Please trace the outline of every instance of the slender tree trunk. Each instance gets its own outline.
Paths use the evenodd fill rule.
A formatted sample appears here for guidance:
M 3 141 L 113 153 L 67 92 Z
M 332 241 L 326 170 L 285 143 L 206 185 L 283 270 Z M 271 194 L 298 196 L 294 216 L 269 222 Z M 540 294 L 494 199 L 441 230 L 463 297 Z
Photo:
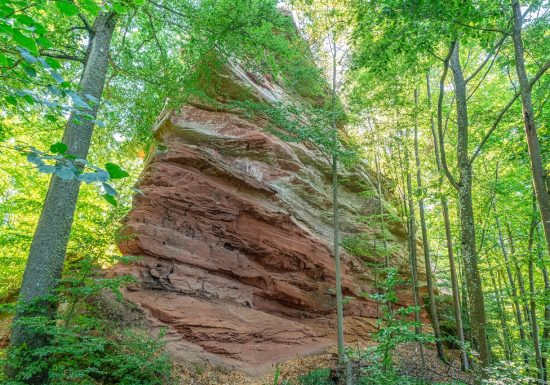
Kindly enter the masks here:
M 544 371 L 542 359 L 541 345 L 540 345 L 538 321 L 536 313 L 535 291 L 534 268 L 534 259 L 533 250 L 534 237 L 537 224 L 536 215 L 536 204 L 534 204 L 533 211 L 533 215 L 529 233 L 528 248 L 528 259 L 529 295 L 529 304 L 531 323 L 532 333 L 531 333 L 535 355 L 535 359 L 538 371 L 538 378 L 543 384 L 544 380 Z
M 464 370 L 469 370 L 469 363 L 465 343 L 461 304 L 460 299 L 460 294 L 457 271 L 456 269 L 451 228 L 447 198 L 444 194 L 440 194 L 440 200 L 445 229 L 446 244 L 449 262 L 453 300 L 453 305 L 456 327 L 461 349 L 461 363 Z M 434 145 L 434 150 L 436 163 L 439 174 L 439 184 L 442 185 L 443 181 L 443 172 L 438 148 L 438 140 L 433 115 L 431 112 L 430 117 L 431 129 Z M 426 76 L 428 102 L 430 111 L 432 110 L 431 91 L 429 73 Z M 440 99 L 443 97 L 444 88 L 440 88 Z
M 387 247 L 387 243 L 385 231 L 384 205 L 383 200 L 381 181 L 381 170 L 379 161 L 378 156 L 378 148 L 375 154 L 375 161 L 377 184 L 377 190 L 379 209 L 379 213 L 380 217 L 379 221 L 380 225 L 380 233 L 382 237 L 384 256 L 384 268 L 387 270 L 389 267 L 389 256 Z M 386 304 L 390 313 L 393 311 L 392 304 L 389 299 Z M 379 310 L 377 303 L 377 314 Z M 375 271 L 375 280 L 377 275 Z
M 417 187 L 421 194 L 418 199 L 419 213 L 421 226 L 426 276 L 429 301 L 429 310 L 436 343 L 438 357 L 443 361 L 446 361 L 444 353 L 437 311 L 437 306 L 435 297 L 429 243 L 427 228 L 425 217 L 424 202 L 422 188 L 421 165 L 419 152 L 417 115 L 415 111 L 414 138 L 414 149 L 416 168 L 416 177 Z M 415 106 L 418 110 L 418 91 L 416 88 L 414 92 L 415 100 Z
M 550 304 L 546 300 L 544 310 L 544 319 L 541 345 L 541 351 L 543 371 L 543 378 L 546 383 L 548 380 L 548 346 L 550 335 Z M 542 262 L 540 265 L 544 284 L 544 298 L 547 298 L 550 293 L 550 279 L 546 265 L 546 261 L 543 260 L 544 255 L 543 254 L 541 245 L 543 242 L 540 230 L 540 222 L 537 226 L 536 231 L 538 236 L 537 249 Z
M 331 87 L 332 128 L 334 147 L 332 159 L 332 178 L 333 200 L 333 252 L 335 260 L 335 275 L 337 311 L 337 338 L 338 360 L 339 367 L 338 374 L 340 375 L 344 373 L 346 362 L 344 347 L 344 334 L 343 301 L 340 250 L 339 217 L 338 182 L 338 159 L 337 150 L 339 141 L 338 138 L 338 132 L 336 112 L 337 108 L 337 63 L 336 42 L 331 39 L 332 59 L 332 70 Z M 340 380 L 347 375 L 340 376 Z
M 414 303 L 416 308 L 415 313 L 415 319 L 416 325 L 415 330 L 417 335 L 422 336 L 422 325 L 420 316 L 421 306 L 421 302 L 419 292 L 418 272 L 417 261 L 416 236 L 416 223 L 414 206 L 411 174 L 409 168 L 409 152 L 406 146 L 405 148 L 406 185 L 407 191 L 407 199 L 406 203 L 408 207 L 409 247 L 409 252 L 411 271 L 413 283 L 413 289 Z M 425 361 L 424 348 L 422 342 L 419 342 L 419 347 L 421 359 L 422 367 L 425 368 Z
M 512 0 L 513 20 L 513 26 L 512 35 L 514 44 L 515 64 L 520 87 L 523 112 L 523 117 L 526 136 L 530 159 L 532 177 L 543 226 L 546 242 L 547 250 L 550 254 L 550 196 L 546 188 L 545 181 L 545 173 L 534 116 L 531 97 L 531 88 L 525 67 L 524 50 L 522 38 L 522 15 L 519 0 Z
M 380 230 L 382 238 L 383 243 L 384 255 L 384 264 L 386 269 L 389 268 L 389 256 L 387 250 L 387 242 L 385 234 L 385 230 L 384 205 L 382 192 L 381 179 L 381 172 L 380 165 L 378 157 L 378 151 L 375 155 L 375 162 L 377 182 L 377 191 L 379 208 L 380 222 Z
M 503 301 L 501 295 L 502 289 L 500 285 L 497 285 L 497 281 L 495 278 L 494 270 L 489 259 L 488 260 L 489 273 L 493 287 L 497 304 L 499 316 L 501 324 L 503 337 L 503 346 L 505 353 L 506 359 L 511 361 L 513 358 L 512 350 L 512 346 L 510 338 L 510 334 L 506 317 L 506 312 Z
M 510 222 L 506 222 L 507 232 L 510 246 L 511 258 L 514 264 L 515 269 L 518 282 L 520 297 L 523 307 L 523 311 L 528 324 L 531 325 L 531 320 L 530 315 L 529 306 L 526 299 L 526 294 L 525 285 L 521 268 L 516 257 L 515 246 L 512 233 L 509 223 Z M 535 203 L 536 206 L 536 200 Z
M 334 236 L 334 242 L 333 249 L 335 260 L 336 288 L 337 314 L 337 327 L 338 359 L 340 364 L 344 364 L 344 349 L 343 326 L 343 302 L 341 276 L 341 265 L 339 247 L 339 219 L 338 194 L 337 161 L 337 156 L 334 154 L 332 162 L 333 182 L 332 180 L 333 196 Z
M 514 306 L 515 316 L 519 331 L 523 360 L 527 365 L 529 362 L 529 358 L 526 351 L 525 341 L 526 343 L 525 329 L 516 286 L 510 264 L 510 260 L 506 246 L 503 239 L 502 231 L 495 201 L 493 199 L 492 205 L 493 205 L 495 221 L 497 229 L 498 240 L 504 259 L 509 285 L 511 289 L 511 293 L 512 301 Z M 497 179 L 498 177 L 498 169 L 497 171 Z
M 480 366 L 485 367 L 490 364 L 490 350 L 486 332 L 486 321 L 485 304 L 478 264 L 478 258 L 476 248 L 475 229 L 472 199 L 472 169 L 468 153 L 468 119 L 466 86 L 459 56 L 459 46 L 456 42 L 450 60 L 450 67 L 453 73 L 454 84 L 456 100 L 458 137 L 457 146 L 457 157 L 460 176 L 458 183 L 458 192 L 460 205 L 462 254 L 465 264 L 465 273 L 469 296 L 470 321 L 472 330 L 472 340 L 479 353 Z

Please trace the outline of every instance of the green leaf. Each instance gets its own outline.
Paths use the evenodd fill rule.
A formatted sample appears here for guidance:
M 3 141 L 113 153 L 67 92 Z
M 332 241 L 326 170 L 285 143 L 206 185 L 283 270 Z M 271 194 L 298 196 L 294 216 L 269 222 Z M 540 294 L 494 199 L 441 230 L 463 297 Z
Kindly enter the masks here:
M 27 26 L 32 26 L 35 24 L 35 20 L 27 15 L 21 14 L 17 15 L 15 15 L 14 18 L 18 22 Z
M 109 174 L 111 179 L 121 179 L 129 176 L 129 173 L 124 170 L 119 166 L 117 164 L 111 163 L 107 163 L 106 162 L 105 167 Z
M 50 150 L 52 153 L 63 154 L 68 150 L 68 146 L 65 144 L 61 142 L 58 142 L 50 146 Z
M 109 174 L 107 172 L 101 171 L 97 171 L 99 172 L 83 173 L 78 175 L 77 178 L 82 181 L 86 183 L 102 182 L 106 182 L 109 178 Z
M 0 66 L 7 67 L 5 66 L 9 66 L 9 62 L 7 57 L 6 56 L 6 55 L 1 52 L 0 53 Z
M 46 38 L 45 38 L 41 36 L 36 39 L 36 42 L 41 46 L 45 48 L 51 48 L 53 45 L 51 41 Z
M 39 155 L 34 152 L 29 152 L 27 155 L 27 160 L 32 163 L 38 166 L 44 165 L 44 163 Z
M 55 115 L 49 114 L 47 114 L 43 117 L 48 121 L 54 123 L 58 122 L 57 121 L 57 117 Z
M 56 175 L 60 178 L 66 181 L 69 180 L 73 179 L 75 175 L 74 174 L 73 169 L 72 171 L 69 167 L 61 166 L 55 171 L 55 175 Z
M 106 201 L 115 207 L 118 205 L 116 198 L 113 196 L 108 194 L 104 194 L 103 197 Z
M 92 14 L 96 14 L 100 11 L 100 7 L 97 5 L 95 0 L 81 0 L 79 3 L 82 9 Z
M 37 47 L 35 42 L 33 38 L 26 36 L 18 30 L 14 29 L 12 32 L 12 36 L 14 40 L 20 47 L 25 49 L 33 53 L 37 53 Z
M 18 48 L 18 50 L 23 58 L 28 62 L 32 64 L 36 63 L 37 62 L 37 58 L 36 58 L 30 54 L 27 50 Z
M 64 0 L 56 0 L 55 2 L 56 6 L 59 10 L 59 11 L 68 16 L 74 16 L 78 14 L 79 10 L 77 6 L 71 2 Z
M 38 166 L 38 171 L 44 173 L 50 174 L 55 173 L 56 169 L 55 166 L 47 165 L 43 164 Z
M 15 106 L 17 106 L 18 102 L 16 97 L 12 95 L 9 95 L 5 97 L 6 101 L 11 104 Z
M 106 194 L 113 196 L 115 196 L 117 195 L 117 191 L 109 184 L 107 183 L 103 183 L 102 185 L 104 189 Z
M 60 69 L 61 67 L 61 65 L 56 59 L 48 57 L 49 58 L 45 58 L 46 64 L 47 62 L 49 66 L 54 69 Z
M 9 25 L 8 24 L 0 23 L 0 33 L 8 34 L 9 35 L 13 35 L 13 33 L 14 29 Z
M 90 110 L 91 108 L 77 93 L 70 91 L 66 92 L 69 94 L 74 105 L 78 107 Z
M 31 77 L 33 78 L 37 76 L 37 73 L 35 69 L 31 66 L 26 64 L 22 64 L 22 67 L 26 74 Z

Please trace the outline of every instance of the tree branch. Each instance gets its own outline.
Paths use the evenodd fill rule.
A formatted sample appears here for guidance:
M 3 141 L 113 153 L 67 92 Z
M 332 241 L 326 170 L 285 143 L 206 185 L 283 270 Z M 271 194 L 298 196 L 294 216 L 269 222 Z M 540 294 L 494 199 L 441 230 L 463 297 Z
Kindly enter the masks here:
M 518 98 L 521 94 L 521 92 L 516 92 L 512 98 L 502 110 L 499 114 L 491 127 L 484 136 L 482 140 L 474 152 L 470 160 L 470 166 L 476 158 L 480 153 L 482 148 L 485 144 L 491 135 L 495 130 L 502 119 L 506 113 Z M 531 89 L 535 83 L 539 80 L 550 67 L 550 61 L 548 61 L 534 76 L 529 83 L 529 89 Z
M 452 53 L 456 46 L 456 42 L 453 42 L 450 47 L 449 53 L 448 54 L 444 61 L 443 71 L 440 79 L 439 86 L 439 92 L 437 110 L 437 125 L 441 158 L 441 163 L 445 174 L 452 186 L 458 189 L 458 184 L 448 168 L 444 143 L 443 132 L 443 115 L 442 117 L 443 100 L 445 88 L 445 81 L 449 67 L 449 63 Z
M 476 76 L 485 66 L 493 55 L 497 56 L 500 49 L 502 45 L 505 40 L 509 35 L 508 33 L 503 36 L 495 46 L 491 50 L 484 60 L 476 70 L 465 80 L 466 84 Z
M 81 19 L 84 24 L 84 28 L 90 33 L 94 32 L 92 27 L 88 21 L 85 15 L 81 13 L 78 14 L 78 15 L 80 19 Z
M 60 59 L 75 61 L 80 63 L 84 63 L 84 58 L 78 57 L 76 56 L 63 53 L 59 53 L 51 52 L 44 50 L 40 50 L 40 55 L 53 58 Z

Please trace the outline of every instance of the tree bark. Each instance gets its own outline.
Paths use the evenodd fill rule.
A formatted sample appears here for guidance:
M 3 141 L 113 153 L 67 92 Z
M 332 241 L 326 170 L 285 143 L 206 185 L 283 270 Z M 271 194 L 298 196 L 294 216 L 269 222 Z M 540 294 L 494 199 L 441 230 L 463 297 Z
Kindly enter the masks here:
M 337 58 L 336 41 L 331 39 L 332 66 L 331 91 L 331 98 L 332 120 L 331 122 L 334 145 L 332 160 L 332 179 L 333 201 L 333 252 L 335 260 L 335 284 L 337 312 L 337 339 L 338 361 L 339 366 L 338 375 L 342 374 L 346 361 L 344 349 L 344 331 L 343 308 L 343 302 L 341 272 L 340 244 L 339 231 L 339 211 L 338 188 L 338 157 L 337 153 L 338 139 L 338 132 L 336 112 L 337 106 Z M 350 381 L 349 376 L 343 375 L 340 378 L 341 381 L 344 376 L 346 381 Z
M 550 303 L 546 302 L 544 308 L 544 319 L 541 345 L 541 350 L 543 373 L 543 380 L 548 382 L 548 344 L 550 337 Z M 547 298 L 550 293 L 550 279 L 546 265 L 546 261 L 543 260 L 542 246 L 541 245 L 543 242 L 540 230 L 540 223 L 538 223 L 536 230 L 538 238 L 537 246 L 539 257 L 543 261 L 540 265 L 544 284 L 544 297 Z
M 61 276 L 68 242 L 79 191 L 80 181 L 74 179 L 66 181 L 54 175 L 52 176 L 38 224 L 32 241 L 19 296 L 19 303 L 10 340 L 13 347 L 25 344 L 32 349 L 47 343 L 47 339 L 39 335 L 22 322 L 26 318 L 40 315 L 52 318 L 55 313 L 55 304 L 46 297 L 53 295 Z M 116 15 L 112 13 L 103 13 L 96 17 L 88 45 L 87 56 L 80 81 L 80 94 L 83 100 L 87 100 L 89 94 L 99 101 L 102 95 L 108 68 L 109 49 L 116 22 Z M 79 113 L 71 112 L 62 140 L 68 147 L 67 153 L 83 159 L 87 158 L 95 122 L 100 103 L 93 103 L 90 110 L 85 111 L 92 117 L 84 119 Z
M 512 0 L 513 22 L 512 36 L 514 44 L 515 65 L 520 87 L 524 124 L 529 154 L 533 182 L 542 221 L 546 243 L 547 250 L 550 254 L 550 196 L 545 184 L 545 173 L 534 116 L 531 97 L 531 86 L 527 74 L 525 66 L 524 49 L 522 38 L 522 14 L 518 0 Z
M 409 167 L 409 152 L 406 143 L 405 146 L 405 156 L 406 178 L 407 197 L 408 215 L 409 255 L 412 279 L 413 283 L 413 289 L 414 303 L 416 308 L 415 313 L 415 323 L 416 321 L 415 331 L 418 336 L 422 336 L 422 325 L 420 315 L 420 303 L 418 275 L 417 259 L 416 238 L 416 224 L 412 186 L 412 179 Z M 424 348 L 422 342 L 419 340 L 419 345 L 422 367 L 425 367 L 425 361 Z
M 493 199 L 492 206 L 493 204 L 495 222 L 497 230 L 498 240 L 504 260 L 508 281 L 511 291 L 511 295 L 520 337 L 522 354 L 525 364 L 528 364 L 529 358 L 526 352 L 525 345 L 526 340 L 524 323 L 517 290 L 510 264 L 510 260 L 506 246 L 503 238 L 502 231 L 496 205 L 495 199 Z M 497 179 L 498 177 L 498 168 L 497 170 Z
M 528 249 L 528 268 L 529 290 L 529 306 L 532 332 L 531 333 L 535 355 L 535 360 L 537 367 L 537 376 L 541 383 L 544 383 L 544 371 L 542 359 L 542 355 L 540 342 L 538 321 L 536 312 L 535 291 L 534 266 L 534 262 L 533 247 L 535 232 L 537 224 L 536 215 L 536 205 L 534 205 L 533 215 L 529 232 Z
M 459 44 L 455 43 L 450 59 L 450 67 L 453 73 L 456 102 L 458 138 L 457 145 L 457 157 L 460 176 L 458 183 L 458 193 L 460 205 L 462 255 L 465 263 L 465 275 L 468 288 L 470 317 L 473 344 L 479 353 L 479 359 L 481 367 L 487 367 L 490 363 L 490 350 L 486 332 L 486 321 L 485 304 L 480 274 L 479 272 L 472 198 L 472 170 L 468 154 L 468 142 L 469 136 L 466 86 L 459 56 Z
M 497 304 L 499 316 L 501 324 L 503 337 L 503 343 L 502 343 L 505 353 L 506 359 L 511 361 L 513 359 L 513 355 L 512 344 L 510 338 L 510 334 L 506 317 L 506 312 L 501 295 L 502 290 L 499 283 L 497 286 L 497 281 L 495 278 L 494 270 L 489 259 L 488 260 L 489 273 L 493 287 Z
M 430 316 L 434 334 L 438 356 L 442 361 L 446 361 L 443 348 L 435 296 L 432 270 L 428 235 L 425 217 L 424 201 L 422 187 L 421 165 L 419 152 L 417 114 L 415 110 L 414 139 L 414 149 L 416 169 L 416 176 L 417 188 L 421 194 L 418 199 L 419 213 L 421 227 L 426 275 L 427 287 L 428 291 Z M 414 92 L 415 102 L 415 108 L 418 109 L 418 91 L 416 88 Z
M 440 200 L 445 229 L 446 244 L 450 270 L 452 292 L 453 298 L 453 305 L 456 327 L 461 349 L 461 362 L 463 370 L 469 370 L 469 364 L 465 342 L 459 286 L 454 254 L 451 228 L 447 198 L 444 194 L 440 194 Z M 437 169 L 439 174 L 439 184 L 442 185 L 443 181 L 443 172 L 438 148 L 438 139 L 432 112 L 430 115 L 431 130 L 434 144 L 434 151 Z M 428 104 L 431 113 L 431 91 L 429 73 L 426 76 Z M 440 86 L 440 98 L 442 101 L 444 89 L 444 76 L 439 83 L 443 83 L 443 86 Z M 442 116 L 442 112 L 438 102 L 438 116 Z

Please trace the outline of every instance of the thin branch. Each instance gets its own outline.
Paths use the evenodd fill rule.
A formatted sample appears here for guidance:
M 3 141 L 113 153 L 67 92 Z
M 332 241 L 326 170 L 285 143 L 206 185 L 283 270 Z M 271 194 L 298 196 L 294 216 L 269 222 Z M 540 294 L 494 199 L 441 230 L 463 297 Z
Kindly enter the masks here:
M 443 71 L 440 80 L 439 87 L 439 91 L 437 111 L 437 124 L 439 140 L 440 151 L 441 157 L 441 161 L 444 172 L 452 186 L 458 189 L 458 184 L 448 168 L 444 143 L 443 132 L 442 112 L 443 104 L 443 100 L 445 88 L 445 81 L 447 74 L 449 66 L 449 62 L 456 45 L 456 42 L 453 42 L 450 47 L 449 53 L 448 54 L 444 61 Z
M 498 56 L 498 50 L 493 57 L 493 59 L 490 64 L 489 66 L 480 80 L 468 96 L 466 100 L 467 101 L 472 97 L 479 88 L 489 73 L 493 66 Z M 500 51 L 500 46 L 499 49 Z
M 506 113 L 519 97 L 521 94 L 521 92 L 516 92 L 512 98 L 502 110 L 499 114 L 491 127 L 484 136 L 482 140 L 474 152 L 470 160 L 470 166 L 476 158 L 480 153 L 482 148 L 485 144 L 491 135 L 495 130 Z M 535 83 L 539 80 L 550 67 L 550 61 L 548 61 L 535 75 L 531 80 L 527 91 L 531 89 Z
M 84 63 L 84 58 L 78 57 L 76 56 L 63 53 L 57 53 L 49 51 L 44 50 L 40 50 L 40 55 L 53 58 L 60 59 L 75 61 L 80 63 Z
M 510 34 L 505 34 L 499 41 L 491 50 L 484 60 L 476 70 L 465 80 L 466 84 L 476 76 L 485 66 L 493 55 L 496 57 L 502 45 L 506 39 L 509 35 Z
M 84 28 L 90 33 L 94 32 L 92 27 L 88 21 L 85 15 L 81 13 L 78 14 L 78 15 L 80 19 L 81 19 L 84 24 Z
M 497 28 L 488 28 L 472 26 L 468 24 L 455 20 L 453 20 L 453 23 L 466 27 L 477 30 L 487 32 L 493 32 L 502 33 L 506 33 L 505 31 Z
M 146 10 L 144 10 L 146 14 L 151 28 L 151 32 L 157 46 L 163 59 L 167 58 L 165 52 L 164 48 L 160 42 L 156 33 L 156 32 L 151 14 Z
M 146 0 L 150 3 L 159 8 L 161 8 L 174 14 L 185 18 L 189 17 L 189 15 L 187 15 L 181 12 L 167 6 L 166 6 L 163 4 L 158 3 L 152 0 Z

